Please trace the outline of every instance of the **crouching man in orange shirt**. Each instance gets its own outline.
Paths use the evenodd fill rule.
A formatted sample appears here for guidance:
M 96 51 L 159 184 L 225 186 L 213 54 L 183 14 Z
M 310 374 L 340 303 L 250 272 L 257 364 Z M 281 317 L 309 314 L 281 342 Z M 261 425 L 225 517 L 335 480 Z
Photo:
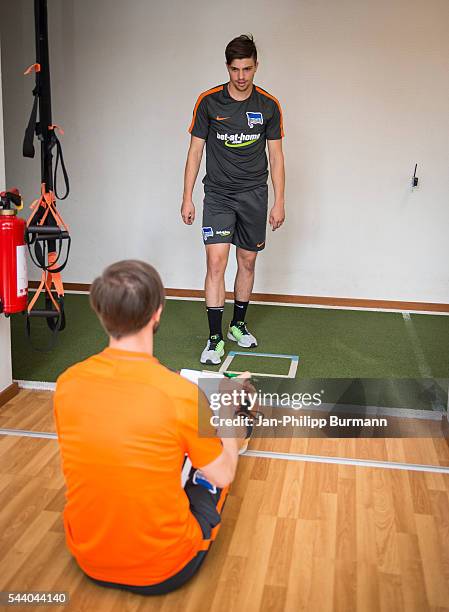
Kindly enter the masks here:
M 166 593 L 181 586 L 198 570 L 218 529 L 228 486 L 234 478 L 241 441 L 234 438 L 198 437 L 199 392 L 195 385 L 160 364 L 153 354 L 153 337 L 158 327 L 164 302 L 164 291 L 158 272 L 148 264 L 138 261 L 123 261 L 110 266 L 93 283 L 90 296 L 91 304 L 110 338 L 108 348 L 65 371 L 58 379 L 54 401 L 54 410 L 63 468 L 67 489 L 64 522 L 68 547 L 83 571 L 97 583 L 146 595 Z M 214 493 L 188 479 L 184 489 L 181 484 L 181 473 L 186 454 L 191 461 L 218 490 Z

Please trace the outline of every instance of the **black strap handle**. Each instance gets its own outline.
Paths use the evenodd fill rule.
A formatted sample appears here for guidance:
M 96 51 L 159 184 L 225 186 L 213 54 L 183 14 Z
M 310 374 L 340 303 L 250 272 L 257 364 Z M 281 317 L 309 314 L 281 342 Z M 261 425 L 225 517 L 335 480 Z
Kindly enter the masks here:
M 67 265 L 71 247 L 71 238 L 68 231 L 60 229 L 58 226 L 50 225 L 40 226 L 42 225 L 30 225 L 25 232 L 25 239 L 32 262 L 39 268 L 54 274 L 61 272 Z M 65 258 L 61 264 L 56 269 L 55 264 L 61 260 L 63 240 L 67 240 L 67 248 Z M 57 252 L 56 258 L 52 263 L 47 265 L 46 261 L 48 252 Z M 34 255 L 31 247 L 34 243 Z
M 63 200 L 67 198 L 70 192 L 69 179 L 65 164 L 63 155 L 62 146 L 56 134 L 54 132 L 54 137 L 57 149 L 56 159 L 54 173 L 54 178 L 53 182 L 55 195 L 58 200 Z M 57 186 L 57 175 L 59 163 L 60 163 L 63 174 L 65 186 L 65 195 L 61 197 L 58 193 Z
M 51 352 L 55 346 L 57 339 L 58 333 L 65 328 L 65 324 L 64 297 L 56 297 L 61 311 L 59 311 L 52 309 L 52 302 L 50 297 L 46 296 L 45 303 L 46 309 L 35 309 L 27 312 L 26 323 L 26 332 L 30 345 L 35 351 L 43 353 Z M 31 318 L 45 318 L 48 326 L 51 331 L 50 343 L 44 348 L 33 344 L 31 332 Z
M 34 137 L 36 129 L 37 116 L 38 106 L 38 92 L 36 87 L 33 91 L 34 101 L 29 121 L 25 133 L 23 144 L 23 156 L 25 157 L 34 158 L 35 154 L 34 141 Z

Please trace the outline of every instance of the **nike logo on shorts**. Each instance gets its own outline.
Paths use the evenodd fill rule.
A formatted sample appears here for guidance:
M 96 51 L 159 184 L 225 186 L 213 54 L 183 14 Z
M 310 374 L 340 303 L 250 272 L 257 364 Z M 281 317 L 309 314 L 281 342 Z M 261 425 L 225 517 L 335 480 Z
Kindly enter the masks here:
M 265 243 L 266 242 L 262 242 L 257 244 L 256 245 L 257 249 L 258 248 L 262 247 Z

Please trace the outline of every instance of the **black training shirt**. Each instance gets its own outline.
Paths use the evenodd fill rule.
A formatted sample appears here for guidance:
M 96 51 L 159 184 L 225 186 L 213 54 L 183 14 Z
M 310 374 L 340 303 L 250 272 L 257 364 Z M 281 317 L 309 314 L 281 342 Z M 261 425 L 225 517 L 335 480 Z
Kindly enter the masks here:
M 282 111 L 278 100 L 259 87 L 254 86 L 250 97 L 242 101 L 235 100 L 230 95 L 226 84 L 213 88 L 201 94 L 198 99 L 193 112 L 193 118 L 189 130 L 192 135 L 206 140 L 206 175 L 203 180 L 206 190 L 229 192 L 247 191 L 266 184 L 268 176 L 268 166 L 266 152 L 266 140 L 278 140 L 284 136 L 283 128 Z

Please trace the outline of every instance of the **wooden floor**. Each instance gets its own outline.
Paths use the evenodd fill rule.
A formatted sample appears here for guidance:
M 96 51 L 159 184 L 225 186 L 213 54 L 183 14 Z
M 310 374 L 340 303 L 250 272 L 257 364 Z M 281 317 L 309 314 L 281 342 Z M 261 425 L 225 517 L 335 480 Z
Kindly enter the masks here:
M 198 575 L 182 589 L 164 597 L 145 598 L 99 587 L 89 582 L 78 568 L 66 549 L 61 519 L 64 502 L 64 485 L 60 467 L 57 441 L 0 435 L 0 590 L 61 590 L 70 592 L 70 603 L 64 609 L 80 611 L 116 612 L 140 610 L 183 611 L 311 611 L 342 610 L 379 611 L 449 611 L 449 476 L 444 474 L 242 457 L 224 512 L 221 531 Z M 256 447 L 282 446 L 282 452 L 310 452 L 314 454 L 378 459 L 447 465 L 449 454 L 444 441 L 430 440 L 303 440 L 252 441 Z M 53 431 L 50 393 L 24 391 L 0 410 L 0 427 Z
M 344 438 L 340 439 L 322 438 L 290 438 L 267 439 L 260 438 L 251 440 L 249 448 L 253 450 L 260 450 L 337 457 L 415 463 L 419 464 L 449 466 L 449 446 L 444 438 L 430 438 L 374 439 L 362 438 L 358 439 Z M 20 429 L 43 432 L 55 432 L 52 403 L 53 393 L 46 391 L 21 390 L 19 394 L 0 409 L 0 428 Z

